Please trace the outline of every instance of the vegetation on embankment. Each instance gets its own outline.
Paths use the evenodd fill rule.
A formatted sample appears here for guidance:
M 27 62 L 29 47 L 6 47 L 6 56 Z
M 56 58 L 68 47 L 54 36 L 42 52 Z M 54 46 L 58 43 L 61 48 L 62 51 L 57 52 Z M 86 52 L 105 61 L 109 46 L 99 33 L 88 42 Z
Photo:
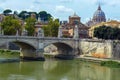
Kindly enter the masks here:
M 85 62 L 96 63 L 102 66 L 104 66 L 114 68 L 120 68 L 120 62 L 118 62 L 119 60 L 118 61 L 107 59 L 93 58 L 86 57 L 84 58 L 79 58 L 80 61 Z
M 44 54 L 45 58 L 54 58 L 54 55 L 46 54 Z
M 4 49 L 0 49 L 0 63 L 4 63 L 13 62 L 19 62 L 21 60 L 19 58 L 20 52 L 16 51 L 13 51 Z
M 12 55 L 16 55 L 20 54 L 20 52 L 7 50 L 0 50 L 0 54 L 5 55 L 7 54 Z
M 101 61 L 100 65 L 101 63 L 101 66 L 105 66 L 115 68 L 120 68 L 120 63 L 115 61 Z

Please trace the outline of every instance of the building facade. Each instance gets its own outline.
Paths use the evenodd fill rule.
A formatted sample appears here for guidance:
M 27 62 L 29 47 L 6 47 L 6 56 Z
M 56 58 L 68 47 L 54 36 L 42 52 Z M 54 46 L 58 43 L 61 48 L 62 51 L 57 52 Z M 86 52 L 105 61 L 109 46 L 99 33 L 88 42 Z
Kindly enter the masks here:
M 67 23 L 61 24 L 62 28 L 62 31 L 63 37 L 68 37 L 72 38 L 74 35 L 74 31 L 76 25 L 78 28 L 78 32 L 79 38 L 88 38 L 88 30 L 89 28 L 82 23 L 81 22 L 81 17 L 80 17 L 75 13 L 71 16 L 69 16 L 69 22 Z

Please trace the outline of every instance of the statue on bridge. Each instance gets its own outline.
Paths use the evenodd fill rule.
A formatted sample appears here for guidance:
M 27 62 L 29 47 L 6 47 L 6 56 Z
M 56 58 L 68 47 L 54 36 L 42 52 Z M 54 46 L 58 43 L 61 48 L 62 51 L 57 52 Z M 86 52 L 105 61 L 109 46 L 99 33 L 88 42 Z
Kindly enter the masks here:
M 74 34 L 73 38 L 79 38 L 79 34 L 78 31 L 79 33 L 78 27 L 79 26 L 75 25 L 74 32 Z
M 22 32 L 22 36 L 27 36 L 28 35 L 28 31 L 24 29 Z
M 44 37 L 44 33 L 43 29 L 39 28 L 37 33 L 37 37 Z
M 62 26 L 60 26 L 58 32 L 58 38 L 61 38 L 63 36 L 62 31 L 63 31 Z

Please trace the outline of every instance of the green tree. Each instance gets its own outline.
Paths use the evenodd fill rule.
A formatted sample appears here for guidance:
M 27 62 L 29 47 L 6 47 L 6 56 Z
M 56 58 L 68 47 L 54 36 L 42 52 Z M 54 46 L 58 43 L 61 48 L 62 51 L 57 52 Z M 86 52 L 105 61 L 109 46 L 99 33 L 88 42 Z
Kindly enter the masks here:
M 44 36 L 47 36 L 45 37 L 50 36 L 50 31 L 48 26 L 44 26 L 42 27 L 44 31 Z
M 21 30 L 21 25 L 19 20 L 14 18 L 10 16 L 6 16 L 2 23 L 1 24 L 2 30 L 3 30 L 5 35 L 15 35 L 17 30 L 18 31 L 20 32 Z
M 37 20 L 38 16 L 37 12 L 28 12 L 30 18 L 31 14 L 35 14 Z
M 41 20 L 46 21 L 48 21 L 50 17 L 51 18 L 52 17 L 50 13 L 49 15 L 46 11 L 42 11 L 37 14 L 40 16 Z
M 8 9 L 4 10 L 3 13 L 4 15 L 8 15 L 8 14 L 12 13 L 12 10 Z
M 120 32 L 120 28 L 115 27 L 117 28 L 111 28 L 113 27 L 103 25 L 103 26 L 98 27 L 94 29 L 94 37 L 100 38 L 103 39 L 113 39 L 111 40 L 116 39 L 120 39 L 120 34 L 119 36 Z
M 57 37 L 58 35 L 59 22 L 58 19 L 56 19 L 50 18 L 48 24 L 48 25 L 43 27 L 45 36 L 53 37 Z
M 35 31 L 35 24 L 36 20 L 37 19 L 33 18 L 30 17 L 26 19 L 26 23 L 25 28 L 28 32 L 28 36 L 33 36 Z
M 22 19 L 24 20 L 29 17 L 29 15 L 27 11 L 21 11 L 18 16 Z

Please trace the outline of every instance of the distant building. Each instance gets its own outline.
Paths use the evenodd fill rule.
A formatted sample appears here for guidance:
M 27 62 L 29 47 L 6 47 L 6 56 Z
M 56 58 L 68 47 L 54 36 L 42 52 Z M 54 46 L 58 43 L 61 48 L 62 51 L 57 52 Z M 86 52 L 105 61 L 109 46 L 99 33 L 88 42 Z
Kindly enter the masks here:
M 65 23 L 64 23 L 61 25 L 63 29 L 62 31 L 63 37 L 73 37 L 74 33 L 74 29 L 77 24 L 78 27 L 79 32 L 78 30 L 79 34 L 78 32 L 79 35 L 79 38 L 88 38 L 88 27 L 86 26 L 82 23 L 81 23 L 80 19 L 81 19 L 78 15 L 77 16 L 75 12 L 72 16 L 69 16 L 69 22 Z
M 105 14 L 102 10 L 100 5 L 99 5 L 97 10 L 95 12 L 92 19 L 89 19 L 91 20 L 87 22 L 86 25 L 90 27 L 97 24 L 102 22 L 106 22 L 106 18 Z

